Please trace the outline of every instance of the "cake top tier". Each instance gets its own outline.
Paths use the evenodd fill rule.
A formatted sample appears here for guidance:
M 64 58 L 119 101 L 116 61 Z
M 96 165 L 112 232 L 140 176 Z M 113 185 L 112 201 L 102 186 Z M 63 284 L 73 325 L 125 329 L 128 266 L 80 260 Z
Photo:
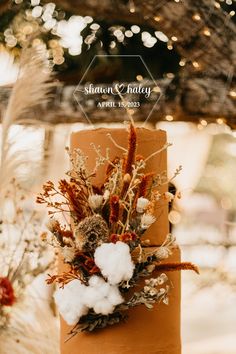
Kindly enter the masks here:
M 111 161 L 118 157 L 123 157 L 124 153 L 124 149 L 128 149 L 128 131 L 124 128 L 99 128 L 95 129 L 79 131 L 71 134 L 71 151 L 75 148 L 80 148 L 87 157 L 88 155 L 87 166 L 88 170 L 93 171 L 96 162 L 97 154 L 93 146 L 100 147 L 101 155 L 106 156 L 106 149 L 109 148 L 109 158 Z M 164 147 L 166 140 L 166 132 L 161 130 L 152 130 L 136 127 L 137 141 L 137 149 L 136 154 L 148 159 L 145 168 L 144 173 L 153 173 L 157 176 L 167 170 L 167 158 L 166 149 L 157 154 L 153 154 Z M 147 231 L 143 237 L 150 240 L 150 245 L 160 245 L 165 239 L 169 231 L 168 220 L 168 204 L 162 199 L 156 205 L 154 214 L 157 220 Z M 106 172 L 106 166 L 100 166 L 94 179 L 94 184 L 100 187 L 104 183 Z M 165 184 L 158 188 L 158 189 L 161 194 L 167 191 L 168 185 Z

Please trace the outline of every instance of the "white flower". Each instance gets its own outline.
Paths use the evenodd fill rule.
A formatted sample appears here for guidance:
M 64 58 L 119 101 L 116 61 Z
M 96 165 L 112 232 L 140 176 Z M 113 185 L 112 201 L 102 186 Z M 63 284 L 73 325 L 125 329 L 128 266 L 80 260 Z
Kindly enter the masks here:
M 88 201 L 89 205 L 92 210 L 96 210 L 100 208 L 102 206 L 103 200 L 103 196 L 101 195 L 95 194 L 93 194 L 89 196 Z
M 155 256 L 159 259 L 164 259 L 168 258 L 171 253 L 171 252 L 168 248 L 168 247 L 163 246 L 161 247 L 155 252 Z
M 170 201 L 174 200 L 174 195 L 173 194 L 169 192 L 165 192 L 164 195 L 164 199 L 168 201 L 168 202 L 172 202 Z
M 112 243 L 105 243 L 100 246 L 95 250 L 94 257 L 96 265 L 100 268 L 102 275 L 107 278 L 108 282 L 113 285 L 118 284 L 122 281 L 128 281 L 132 277 L 134 269 L 134 264 L 131 259 L 130 250 L 128 245 L 120 241 L 114 244 Z
M 110 191 L 109 190 L 105 190 L 104 195 L 103 193 L 103 197 L 104 201 L 107 201 L 109 199 L 110 195 Z
M 84 304 L 83 297 L 84 293 L 87 287 L 81 283 L 80 280 L 73 280 L 65 285 L 64 288 L 57 289 L 54 295 L 55 302 L 58 307 L 60 313 L 66 322 L 70 325 L 75 325 L 79 320 L 81 316 L 85 315 L 88 311 L 88 307 Z
M 146 213 L 142 215 L 141 220 L 141 228 L 143 229 L 145 229 L 150 228 L 148 227 L 156 221 L 156 219 L 153 215 Z
M 164 273 L 162 273 L 157 279 L 157 283 L 160 285 L 165 284 L 163 283 L 167 282 L 168 278 L 166 274 Z
M 143 213 L 147 207 L 149 203 L 149 200 L 143 197 L 139 197 L 141 198 L 138 198 L 137 202 L 136 209 L 138 213 Z
M 75 249 L 72 247 L 65 246 L 61 248 L 61 252 L 65 260 L 65 262 L 69 262 L 73 261 L 73 260 L 75 256 Z

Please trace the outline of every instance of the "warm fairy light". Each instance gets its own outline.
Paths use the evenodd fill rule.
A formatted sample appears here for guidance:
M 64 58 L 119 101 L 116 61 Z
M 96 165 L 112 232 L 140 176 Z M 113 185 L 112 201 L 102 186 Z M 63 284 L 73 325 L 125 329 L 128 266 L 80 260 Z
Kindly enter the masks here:
M 179 3 L 181 1 L 179 0 L 173 0 L 177 3 Z
M 219 9 L 220 7 L 221 9 L 221 5 L 217 2 L 215 2 L 214 6 Z
M 205 119 L 201 119 L 200 122 L 202 126 L 207 126 L 208 124 L 206 120 Z
M 201 20 L 201 16 L 198 14 L 194 14 L 192 17 L 193 20 L 196 21 L 200 21 Z
M 201 130 L 205 127 L 201 124 L 198 124 L 197 126 L 198 130 Z
M 216 120 L 217 124 L 221 125 L 225 123 L 225 119 L 223 118 L 219 118 L 217 119 Z
M 141 75 L 137 75 L 136 77 L 137 81 L 142 81 L 143 80 L 143 76 Z
M 135 111 L 132 109 L 128 109 L 128 111 L 130 115 L 134 115 Z
M 200 64 L 196 61 L 193 61 L 192 64 L 194 68 L 199 69 L 200 68 Z
M 171 39 L 171 40 L 175 42 L 179 40 L 178 39 L 176 36 L 172 36 Z
M 152 91 L 157 93 L 161 92 L 161 91 L 160 87 L 156 86 L 155 86 Z
M 171 115 L 166 115 L 165 118 L 165 120 L 169 121 L 173 121 L 174 119 L 175 118 Z
M 173 45 L 170 43 L 167 44 L 167 49 L 170 50 L 174 49 L 173 48 Z
M 229 15 L 232 17 L 235 15 L 235 11 L 230 11 Z
M 132 25 L 131 27 L 131 31 L 135 34 L 136 34 L 140 32 L 140 27 L 136 25 Z
M 168 72 L 170 73 L 166 73 L 166 77 L 170 79 L 173 79 L 175 77 L 174 73 Z
M 130 0 L 129 5 L 129 9 L 130 13 L 135 13 L 135 7 L 134 2 Z
M 129 38 L 131 38 L 133 36 L 133 32 L 131 30 L 127 30 L 126 32 L 125 30 L 125 36 Z
M 154 20 L 157 22 L 161 21 L 161 17 L 160 16 L 156 16 L 155 15 Z
M 185 66 L 186 62 L 186 60 L 185 59 L 181 59 L 179 63 L 180 66 Z
M 211 33 L 209 29 L 207 28 L 206 28 L 203 30 L 203 34 L 206 36 L 211 36 Z
M 231 97 L 236 98 L 236 91 L 230 91 L 229 94 Z

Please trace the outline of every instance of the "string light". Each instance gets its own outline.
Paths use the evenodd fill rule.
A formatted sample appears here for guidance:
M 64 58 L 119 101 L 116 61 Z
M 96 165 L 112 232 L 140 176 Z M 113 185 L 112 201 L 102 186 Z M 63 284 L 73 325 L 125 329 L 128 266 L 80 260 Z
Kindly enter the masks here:
M 169 121 L 169 122 L 174 120 L 174 117 L 171 115 L 166 115 L 165 118 L 165 120 Z
M 233 90 L 229 92 L 229 95 L 234 98 L 236 98 L 236 91 L 233 91 Z
M 184 65 L 185 67 L 186 61 L 185 59 L 181 59 L 179 63 L 179 65 L 183 67 Z
M 221 125 L 225 123 L 227 121 L 223 118 L 219 118 L 217 119 L 216 120 L 217 124 Z
M 155 86 L 152 91 L 158 93 L 162 92 L 161 91 L 160 87 L 156 86 Z
M 198 124 L 197 126 L 198 130 L 201 130 L 205 127 L 201 124 Z
M 174 73 L 168 72 L 167 74 L 166 72 L 166 77 L 170 79 L 173 79 L 175 77 Z
M 229 15 L 232 17 L 235 15 L 235 11 L 230 11 Z
M 174 49 L 173 48 L 173 46 L 171 42 L 170 41 L 167 45 L 167 49 L 170 50 Z
M 201 20 L 201 16 L 198 14 L 194 14 L 192 17 L 193 20 L 196 21 L 200 21 Z
M 194 68 L 199 69 L 200 68 L 200 64 L 196 61 L 193 61 L 192 64 Z
M 135 6 L 133 0 L 130 0 L 129 5 L 129 9 L 130 13 L 135 13 Z
M 203 34 L 206 36 L 211 36 L 211 33 L 209 29 L 207 28 L 206 28 L 203 30 Z
M 201 119 L 200 122 L 202 126 L 207 126 L 208 124 L 208 123 L 205 119 Z
M 137 81 L 142 81 L 143 80 L 143 76 L 141 75 L 137 75 L 136 77 Z
M 178 39 L 176 36 L 172 36 L 171 39 L 171 40 L 175 42 L 179 40 Z
M 161 21 L 161 17 L 159 16 L 155 16 L 154 19 L 156 22 L 160 22 Z
M 217 2 L 216 3 L 215 1 L 214 6 L 219 9 L 221 8 L 221 5 Z

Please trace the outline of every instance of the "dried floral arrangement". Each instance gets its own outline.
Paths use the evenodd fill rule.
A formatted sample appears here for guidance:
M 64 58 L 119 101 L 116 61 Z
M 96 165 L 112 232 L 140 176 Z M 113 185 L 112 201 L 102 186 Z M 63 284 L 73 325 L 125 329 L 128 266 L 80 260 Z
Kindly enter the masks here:
M 168 296 L 170 288 L 167 272 L 176 270 L 189 269 L 199 272 L 197 267 L 190 263 L 161 263 L 171 255 L 175 241 L 171 234 L 167 235 L 165 242 L 159 247 L 147 248 L 149 241 L 142 238 L 145 232 L 156 220 L 154 213 L 155 204 L 162 199 L 169 203 L 175 196 L 168 192 L 160 193 L 161 184 L 169 182 L 164 170 L 162 175 L 155 176 L 152 171 L 144 172 L 147 161 L 167 148 L 169 144 L 145 158 L 136 154 L 137 146 L 137 138 L 136 129 L 132 122 L 129 126 L 128 143 L 127 150 L 120 146 L 110 137 L 111 141 L 122 150 L 122 156 L 110 161 L 108 148 L 104 157 L 99 147 L 91 143 L 97 154 L 96 164 L 93 171 L 88 171 L 86 165 L 87 158 L 79 148 L 71 152 L 67 148 L 70 158 L 71 168 L 67 173 L 69 180 L 64 179 L 59 181 L 58 187 L 50 181 L 43 185 L 43 192 L 38 195 L 37 202 L 47 206 L 50 219 L 48 225 L 51 234 L 42 234 L 43 239 L 59 250 L 67 267 L 64 273 L 50 276 L 47 282 L 50 284 L 55 282 L 59 285 L 54 297 L 60 313 L 68 324 L 74 326 L 69 334 L 69 339 L 81 331 L 91 331 L 117 323 L 127 318 L 129 309 L 136 306 L 144 305 L 148 308 L 152 308 L 154 304 L 162 302 L 168 305 Z M 106 165 L 106 173 L 103 185 L 99 187 L 93 184 L 93 179 L 101 165 Z M 179 167 L 175 175 L 181 171 Z
M 14 304 L 18 302 L 24 294 L 26 286 L 38 275 L 45 272 L 53 262 L 52 252 L 49 251 L 44 243 L 38 241 L 38 234 L 42 228 L 42 215 L 38 210 L 26 207 L 27 200 L 25 192 L 14 178 L 10 184 L 5 194 L 3 204 L 4 208 L 1 212 L 0 231 L 0 246 L 1 250 L 0 257 L 0 329 L 6 329 L 10 319 L 10 315 L 13 310 Z

